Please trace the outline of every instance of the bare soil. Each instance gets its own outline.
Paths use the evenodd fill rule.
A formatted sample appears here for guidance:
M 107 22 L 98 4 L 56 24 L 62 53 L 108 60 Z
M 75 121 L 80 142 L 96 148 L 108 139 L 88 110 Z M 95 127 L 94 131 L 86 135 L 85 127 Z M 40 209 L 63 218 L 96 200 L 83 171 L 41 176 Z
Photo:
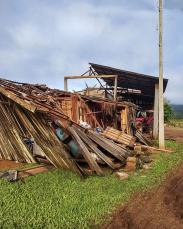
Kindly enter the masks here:
M 163 184 L 160 188 L 158 188 L 152 192 L 148 193 L 136 193 L 133 199 L 124 206 L 120 206 L 112 215 L 112 219 L 107 224 L 100 227 L 100 229 L 162 229 L 169 229 L 173 228 L 178 229 L 183 229 L 183 164 L 181 164 L 177 172 L 169 177 Z
M 183 143 L 183 129 L 179 129 L 175 128 L 171 127 L 173 128 L 165 128 L 165 139 L 170 139 L 170 140 L 172 139 L 178 142 L 179 142 Z
M 17 168 L 19 167 L 29 165 L 26 163 L 18 163 L 14 161 L 4 160 L 0 160 L 0 170 L 10 169 Z

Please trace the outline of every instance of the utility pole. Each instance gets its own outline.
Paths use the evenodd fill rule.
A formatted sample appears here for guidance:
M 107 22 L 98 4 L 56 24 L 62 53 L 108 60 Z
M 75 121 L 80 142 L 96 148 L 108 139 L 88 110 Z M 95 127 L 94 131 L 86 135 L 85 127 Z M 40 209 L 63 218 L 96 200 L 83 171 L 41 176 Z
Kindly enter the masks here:
M 162 0 L 159 0 L 159 147 L 160 149 L 164 149 L 165 146 L 164 141 L 164 109 L 163 92 L 163 49 L 162 44 L 163 46 L 162 38 L 163 28 L 162 11 Z

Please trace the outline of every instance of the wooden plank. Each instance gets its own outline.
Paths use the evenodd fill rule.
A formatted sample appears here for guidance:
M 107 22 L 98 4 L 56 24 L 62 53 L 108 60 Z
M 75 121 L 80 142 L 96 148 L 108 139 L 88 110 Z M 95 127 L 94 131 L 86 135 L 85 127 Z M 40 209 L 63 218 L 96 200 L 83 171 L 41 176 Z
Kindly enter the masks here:
M 76 96 L 72 94 L 71 95 L 71 104 L 72 108 L 71 106 L 72 112 L 72 120 L 76 122 L 78 122 L 78 115 L 79 117 L 78 112 L 78 108 L 77 104 L 78 106 L 78 101 Z
M 125 109 L 123 110 L 122 111 L 122 123 L 121 121 L 122 129 L 122 133 L 125 133 L 126 127 L 126 109 Z
M 76 132 L 74 128 L 71 126 L 70 126 L 66 129 L 68 129 L 73 139 L 77 145 L 85 159 L 88 163 L 90 167 L 93 170 L 91 171 L 96 171 L 96 173 L 100 176 L 104 176 L 103 172 L 102 171 L 96 162 L 93 158 L 83 142 Z
M 144 148 L 151 149 L 151 150 L 164 152 L 173 153 L 177 151 L 175 150 L 160 149 L 155 147 L 152 147 L 144 145 L 142 147 Z
M 33 167 L 20 170 L 18 170 L 18 177 L 21 177 L 22 178 L 31 176 L 44 172 L 48 171 L 52 169 L 54 169 L 56 168 L 52 165 L 41 165 Z

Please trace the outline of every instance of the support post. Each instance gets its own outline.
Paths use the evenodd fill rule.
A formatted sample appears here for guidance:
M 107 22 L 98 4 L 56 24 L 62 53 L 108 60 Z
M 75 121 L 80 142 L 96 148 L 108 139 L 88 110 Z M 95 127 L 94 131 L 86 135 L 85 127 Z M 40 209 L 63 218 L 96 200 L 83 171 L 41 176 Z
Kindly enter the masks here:
M 164 149 L 165 146 L 164 141 L 164 109 L 163 92 L 163 54 L 162 56 L 163 52 L 162 44 L 163 46 L 162 37 L 162 0 L 159 0 L 159 147 L 160 149 Z
M 154 105 L 154 112 L 153 127 L 153 139 L 157 139 L 158 137 L 158 110 L 159 94 L 159 84 L 155 84 L 155 90 Z
M 68 91 L 67 84 L 67 77 L 64 77 L 64 91 Z
M 114 90 L 114 101 L 118 100 L 117 99 L 117 84 L 118 76 L 115 76 Z

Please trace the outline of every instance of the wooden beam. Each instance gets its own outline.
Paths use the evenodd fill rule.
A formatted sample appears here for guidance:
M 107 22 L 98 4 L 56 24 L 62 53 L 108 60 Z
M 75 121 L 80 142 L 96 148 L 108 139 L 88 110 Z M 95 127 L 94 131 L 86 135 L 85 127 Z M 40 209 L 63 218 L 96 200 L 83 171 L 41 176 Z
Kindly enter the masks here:
M 118 76 L 115 76 L 114 90 L 114 99 L 116 102 L 117 98 L 117 84 Z
M 116 75 L 94 75 L 96 76 L 93 75 L 91 76 L 68 76 L 64 77 L 64 81 L 66 79 L 72 79 L 87 78 L 110 78 L 118 76 Z

